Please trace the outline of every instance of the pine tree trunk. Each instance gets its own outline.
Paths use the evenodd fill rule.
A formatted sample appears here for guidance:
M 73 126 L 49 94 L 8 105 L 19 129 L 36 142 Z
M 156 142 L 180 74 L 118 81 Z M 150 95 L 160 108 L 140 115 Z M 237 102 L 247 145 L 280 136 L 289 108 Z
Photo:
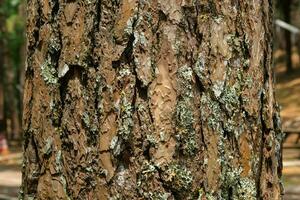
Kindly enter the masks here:
M 28 51 L 25 86 L 23 121 L 23 127 L 25 136 L 24 149 L 23 182 L 20 196 L 24 199 L 190 199 L 282 199 L 281 172 L 281 140 L 280 121 L 274 96 L 271 68 L 272 56 L 272 6 L 268 0 L 241 1 L 159 0 L 155 1 L 139 0 L 106 1 L 94 0 L 85 1 L 29 0 L 27 5 L 28 21 Z

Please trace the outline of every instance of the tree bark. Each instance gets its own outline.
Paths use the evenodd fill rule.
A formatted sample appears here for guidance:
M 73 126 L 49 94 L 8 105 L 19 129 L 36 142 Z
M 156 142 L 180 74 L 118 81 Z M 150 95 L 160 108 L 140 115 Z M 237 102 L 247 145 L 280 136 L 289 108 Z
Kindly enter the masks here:
M 23 180 L 21 194 L 22 199 L 212 199 L 282 199 L 281 170 L 281 144 L 282 136 L 277 104 L 274 99 L 273 76 L 271 71 L 272 59 L 272 8 L 271 1 L 264 0 L 244 1 L 225 1 L 157 0 L 153 1 L 135 0 L 109 1 L 91 0 L 87 1 L 29 0 L 27 7 L 28 18 L 27 28 L 28 38 L 23 120 L 23 126 L 25 138 L 24 151 Z

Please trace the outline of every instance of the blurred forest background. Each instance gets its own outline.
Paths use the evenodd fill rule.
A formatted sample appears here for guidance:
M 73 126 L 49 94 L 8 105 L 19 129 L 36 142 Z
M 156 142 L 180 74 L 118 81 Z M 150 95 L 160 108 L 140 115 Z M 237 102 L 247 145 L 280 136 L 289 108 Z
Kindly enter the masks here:
M 23 87 L 25 67 L 26 52 L 25 31 L 26 23 L 25 0 L 0 0 L 0 199 L 16 199 L 21 180 L 22 148 L 22 131 L 21 127 Z M 275 13 L 274 36 L 274 68 L 276 80 L 276 91 L 277 99 L 281 106 L 281 113 L 283 124 L 283 130 L 286 134 L 283 146 L 284 170 L 284 182 L 287 194 L 285 199 L 300 199 L 300 55 L 300 0 L 276 0 L 274 5 Z
M 1 0 L 0 7 L 0 78 L 0 134 L 6 138 L 7 140 L 12 142 L 11 144 L 16 141 L 20 142 L 21 138 L 21 119 L 22 101 L 24 72 L 25 54 L 25 7 L 24 3 L 21 3 L 21 0 Z

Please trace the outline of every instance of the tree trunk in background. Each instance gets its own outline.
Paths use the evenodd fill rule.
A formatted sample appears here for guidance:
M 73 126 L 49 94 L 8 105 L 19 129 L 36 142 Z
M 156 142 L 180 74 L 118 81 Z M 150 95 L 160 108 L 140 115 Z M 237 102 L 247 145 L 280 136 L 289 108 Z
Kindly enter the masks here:
M 3 134 L 4 134 L 5 130 L 4 105 L 4 68 L 4 53 L 3 49 L 4 49 L 3 39 L 1 37 L 0 39 L 0 135 Z M 5 31 L 3 30 L 4 24 L 4 17 L 0 12 L 0 33 L 2 33 Z M 0 0 L 0 6 L 2 6 L 3 2 L 4 1 Z
M 285 33 L 285 39 L 286 57 L 287 73 L 289 73 L 293 71 L 292 54 L 292 49 L 291 34 L 290 32 L 286 30 Z M 283 10 L 284 20 L 285 22 L 290 24 L 291 22 L 291 4 L 292 4 L 291 0 L 284 0 L 286 1 L 282 1 Z
M 10 52 L 8 48 L 9 43 L 5 40 L 4 49 L 4 74 L 3 78 L 5 83 L 4 86 L 5 86 L 4 93 L 4 105 L 5 111 L 6 129 L 7 139 L 10 140 L 19 139 L 16 137 L 20 136 L 21 128 L 20 126 L 19 109 L 18 99 L 19 95 L 16 88 L 17 82 L 17 70 L 16 70 L 12 60 L 11 61 L 12 56 L 9 54 L 16 53 L 14 52 Z
M 24 149 L 23 182 L 20 196 L 24 199 L 209 199 L 282 199 L 281 172 L 281 140 L 280 121 L 274 96 L 271 68 L 272 56 L 272 6 L 268 0 L 240 1 L 217 1 L 165 0 L 149 1 L 127 0 L 118 1 L 98 0 L 83 1 L 31 0 L 27 4 L 28 22 L 28 54 L 25 84 L 23 127 L 25 136 Z

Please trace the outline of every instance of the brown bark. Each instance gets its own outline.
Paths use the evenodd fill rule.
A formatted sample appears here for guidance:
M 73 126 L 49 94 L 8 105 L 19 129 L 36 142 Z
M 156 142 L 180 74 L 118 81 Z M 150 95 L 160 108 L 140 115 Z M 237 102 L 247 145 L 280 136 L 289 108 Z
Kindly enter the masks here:
M 268 0 L 240 1 L 217 1 L 165 0 L 145 1 L 141 0 L 103 1 L 96 0 L 84 1 L 30 0 L 27 5 L 28 21 L 28 51 L 24 101 L 23 128 L 25 133 L 23 180 L 21 195 L 23 199 L 208 199 L 282 199 L 281 176 L 281 139 L 280 122 L 274 95 L 271 69 L 272 41 L 272 7 Z

